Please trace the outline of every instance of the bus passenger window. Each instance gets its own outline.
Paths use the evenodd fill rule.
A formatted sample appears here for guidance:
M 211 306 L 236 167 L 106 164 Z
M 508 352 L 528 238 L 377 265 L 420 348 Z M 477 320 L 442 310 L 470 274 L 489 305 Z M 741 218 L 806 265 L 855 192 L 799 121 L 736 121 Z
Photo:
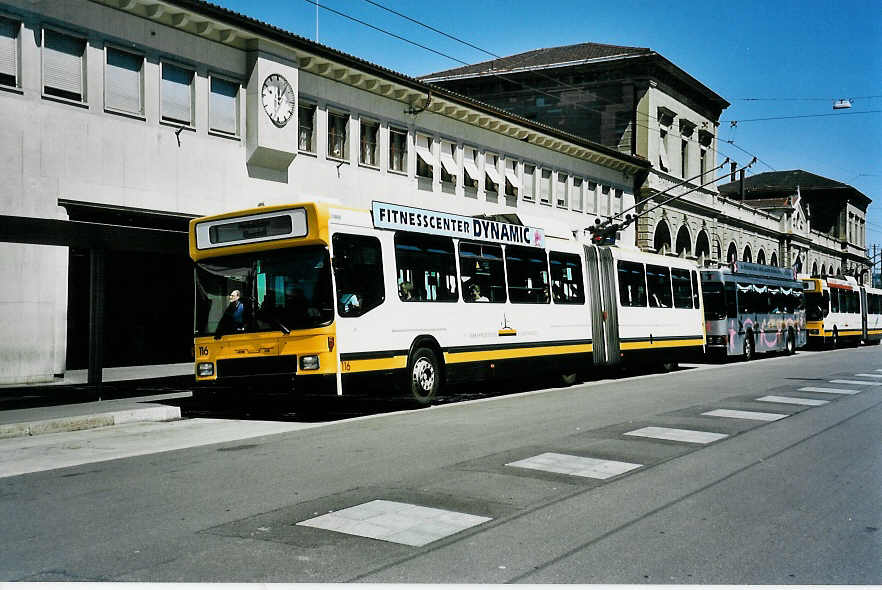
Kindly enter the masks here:
M 584 304 L 585 300 L 582 277 L 581 260 L 578 255 L 565 253 L 551 252 L 549 256 L 551 271 L 552 294 L 555 303 L 572 304 Z
M 333 244 L 334 252 L 333 265 L 337 288 L 337 312 L 342 317 L 358 317 L 383 303 L 385 297 L 383 281 L 383 271 L 380 241 L 375 237 L 345 234 L 338 234 L 333 235 Z
M 652 265 L 646 265 L 647 282 L 649 306 L 668 308 L 672 307 L 672 298 L 670 268 Z
M 830 307 L 831 313 L 840 313 L 840 304 L 839 289 L 830 289 Z
M 429 301 L 450 302 L 458 300 L 454 246 L 451 238 L 399 232 L 395 236 L 395 251 L 399 296 L 402 301 Z
M 737 289 L 735 283 L 727 282 L 724 287 L 725 296 L 726 314 L 728 318 L 738 318 L 738 307 L 737 309 L 738 298 L 741 294 Z
M 677 269 L 671 269 L 671 277 L 673 286 L 674 304 L 674 308 L 690 309 L 693 307 L 692 298 L 691 281 L 689 271 L 684 269 Z
M 515 303 L 549 303 L 550 299 L 549 290 L 549 275 L 546 255 L 544 250 L 537 248 L 507 246 L 505 252 L 509 294 L 510 302 Z
M 644 268 L 642 263 L 631 262 L 627 261 L 619 261 L 617 266 L 620 300 L 621 305 L 625 307 L 646 307 L 647 301 Z
M 506 302 L 503 255 L 501 246 L 460 242 L 459 247 L 461 288 L 465 302 Z

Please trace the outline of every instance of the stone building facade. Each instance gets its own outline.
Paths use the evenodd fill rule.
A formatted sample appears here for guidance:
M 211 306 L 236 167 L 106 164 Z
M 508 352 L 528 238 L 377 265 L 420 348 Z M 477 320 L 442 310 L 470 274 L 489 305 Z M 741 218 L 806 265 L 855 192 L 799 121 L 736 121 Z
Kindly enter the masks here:
M 718 130 L 720 114 L 730 103 L 652 49 L 585 43 L 569 46 L 546 48 L 427 75 L 423 80 L 589 138 L 626 153 L 648 159 L 652 167 L 634 189 L 637 201 L 646 203 L 637 207 L 636 245 L 643 249 L 693 257 L 709 265 L 738 259 L 793 267 L 809 273 L 815 260 L 835 259 L 834 251 L 848 251 L 849 264 L 836 264 L 836 268 L 855 269 L 859 274 L 867 265 L 866 256 L 851 248 L 859 243 L 846 240 L 829 228 L 850 225 L 857 236 L 861 226 L 861 205 L 851 205 L 845 210 L 816 209 L 810 225 L 800 203 L 783 207 L 765 206 L 718 189 L 716 182 L 737 181 L 730 173 L 733 163 L 724 161 L 718 153 Z M 603 218 L 608 213 L 598 210 L 593 213 Z

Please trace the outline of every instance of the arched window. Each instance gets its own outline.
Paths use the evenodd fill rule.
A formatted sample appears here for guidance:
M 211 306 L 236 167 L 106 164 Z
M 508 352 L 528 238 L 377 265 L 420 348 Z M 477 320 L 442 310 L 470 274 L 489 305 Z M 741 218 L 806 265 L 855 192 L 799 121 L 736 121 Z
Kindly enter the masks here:
M 841 269 L 839 268 L 837 268 L 835 274 L 835 276 L 840 276 L 841 274 Z
M 686 225 L 683 225 L 678 232 L 678 235 L 676 245 L 676 251 L 677 255 L 682 255 L 685 251 L 685 255 L 691 255 L 691 241 L 688 229 Z
M 703 255 L 707 258 L 710 254 L 710 250 L 708 237 L 707 232 L 703 230 L 699 232 L 696 242 L 695 249 L 695 254 L 698 258 Z M 719 257 L 717 254 L 717 258 Z
M 713 256 L 715 260 L 722 261 L 722 249 L 721 244 L 719 240 L 714 240 L 714 247 Z
M 666 222 L 663 220 L 659 222 L 656 228 L 654 236 L 654 247 L 657 253 L 666 253 L 671 251 L 671 235 L 670 230 Z
M 814 261 L 812 267 L 812 274 L 811 276 L 815 277 L 819 276 L 818 274 L 818 270 L 817 261 Z
M 749 245 L 746 245 L 743 252 L 742 260 L 746 262 L 752 262 L 752 255 L 751 250 Z
M 822 277 L 827 275 L 826 264 L 822 265 L 821 270 L 820 276 L 822 276 Z
M 765 265 L 766 261 L 765 252 L 761 249 L 758 254 L 757 257 L 757 263 L 760 264 Z
M 732 262 L 737 261 L 737 246 L 733 241 L 730 245 L 727 251 L 726 262 Z
M 796 261 L 793 266 L 797 273 L 801 273 L 803 268 L 803 264 L 802 257 L 798 256 Z
M 776 252 L 773 252 L 771 256 L 770 263 L 771 266 L 778 266 L 778 263 L 777 256 Z

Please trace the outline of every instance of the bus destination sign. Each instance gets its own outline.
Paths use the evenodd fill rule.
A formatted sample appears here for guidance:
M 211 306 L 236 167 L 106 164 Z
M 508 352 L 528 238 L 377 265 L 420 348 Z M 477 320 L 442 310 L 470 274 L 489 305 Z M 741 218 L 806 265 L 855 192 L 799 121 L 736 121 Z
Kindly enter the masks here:
M 536 247 L 545 247 L 545 235 L 542 229 L 520 225 L 445 213 L 381 202 L 373 201 L 372 206 L 373 226 L 378 229 L 401 230 L 471 240 L 476 240 L 506 244 Z

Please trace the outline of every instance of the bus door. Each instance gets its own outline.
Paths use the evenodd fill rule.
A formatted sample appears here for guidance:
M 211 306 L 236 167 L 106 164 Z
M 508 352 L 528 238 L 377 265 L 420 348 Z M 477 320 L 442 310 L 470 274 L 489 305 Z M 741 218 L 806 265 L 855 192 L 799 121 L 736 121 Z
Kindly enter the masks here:
M 868 335 L 867 293 L 864 286 L 859 286 L 859 301 L 861 309 L 860 311 L 861 315 L 861 327 L 862 339 L 866 342 Z
M 609 247 L 586 246 L 585 250 L 588 282 L 590 297 L 592 329 L 593 361 L 595 365 L 611 365 L 618 364 L 620 356 L 615 280 L 616 272 L 613 256 Z

